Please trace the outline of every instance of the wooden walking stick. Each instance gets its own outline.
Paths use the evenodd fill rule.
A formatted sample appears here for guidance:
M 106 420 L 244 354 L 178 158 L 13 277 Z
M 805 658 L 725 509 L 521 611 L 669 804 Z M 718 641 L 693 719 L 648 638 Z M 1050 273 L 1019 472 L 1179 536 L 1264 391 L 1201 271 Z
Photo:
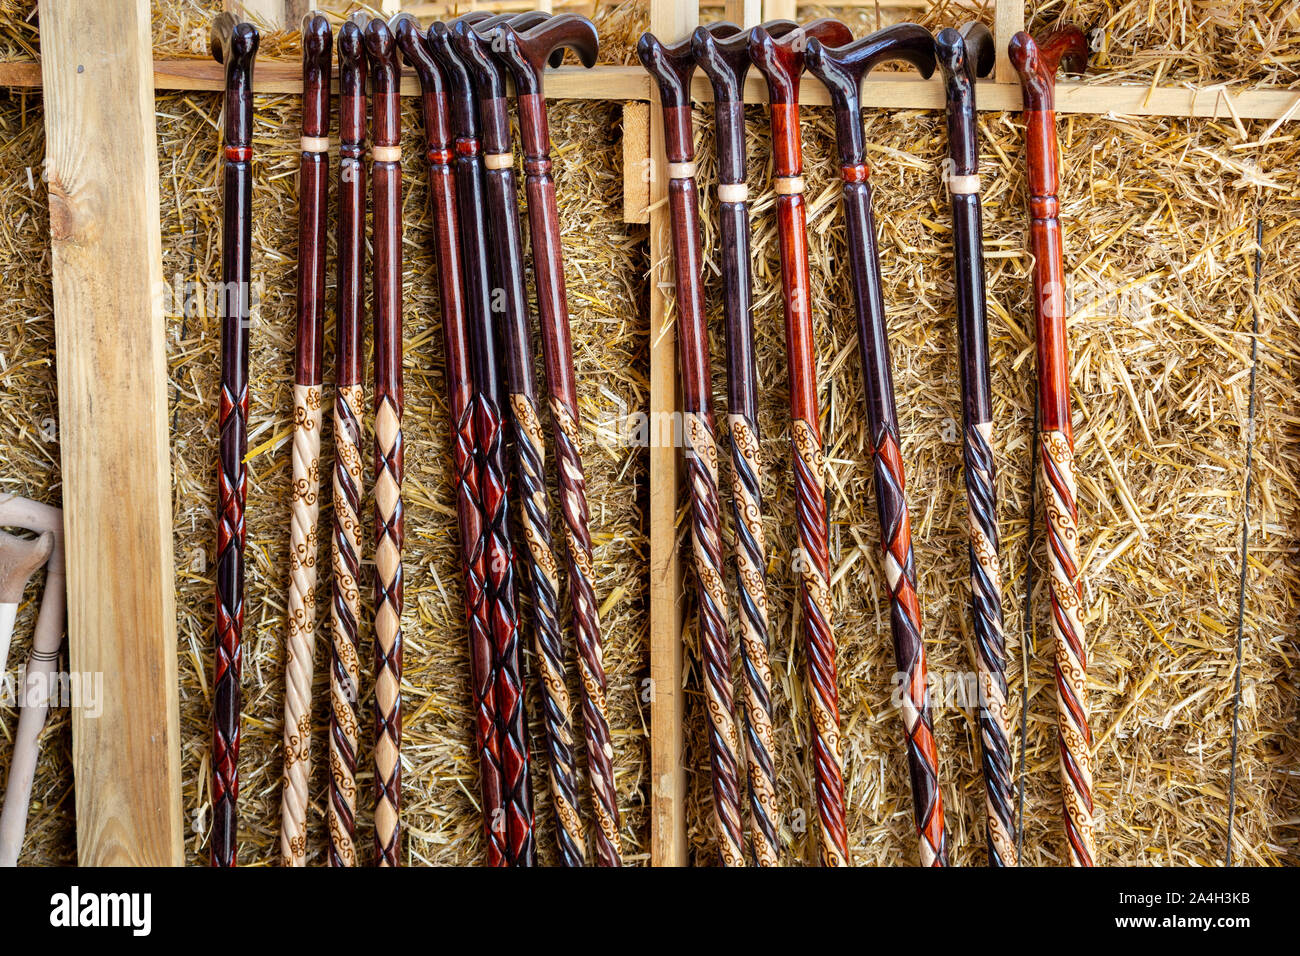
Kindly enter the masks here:
M 613 749 L 606 704 L 606 682 L 598 607 L 592 581 L 593 563 L 580 434 L 581 421 L 577 401 L 570 328 L 543 81 L 547 60 L 564 47 L 575 49 L 585 67 L 594 65 L 599 44 L 594 26 L 585 18 L 563 13 L 521 34 L 511 22 L 495 28 L 493 50 L 511 70 L 517 94 L 530 238 L 542 337 L 542 350 L 554 430 L 561 509 L 565 530 L 568 590 L 571 600 L 583 699 L 583 721 L 596 824 L 592 855 L 599 866 L 621 866 L 618 805 L 612 763 Z
M 639 40 L 637 51 L 642 64 L 658 84 L 664 118 L 670 216 L 672 221 L 685 458 L 691 502 L 693 555 L 699 607 L 701 656 L 705 674 L 714 806 L 722 860 L 727 867 L 745 864 L 738 776 L 739 742 L 735 724 L 731 676 L 731 656 L 722 557 L 708 336 L 705 319 L 690 89 L 691 76 L 695 67 L 689 38 L 667 46 L 647 32 Z M 714 24 L 714 31 L 724 36 L 737 30 L 734 24 Z
M 491 597 L 489 622 L 494 654 L 494 687 L 501 759 L 503 813 L 490 824 L 500 829 L 507 865 L 533 865 L 535 854 L 529 748 L 524 710 L 522 656 L 518 630 L 517 599 L 507 493 L 507 471 L 502 415 L 506 395 L 497 371 L 499 349 L 492 311 L 493 283 L 489 254 L 484 165 L 472 79 L 464 61 L 452 47 L 450 26 L 435 22 L 426 34 L 429 50 L 440 63 L 449 88 L 452 128 L 455 138 L 455 181 L 468 310 L 475 395 L 475 426 L 480 454 L 479 467 L 480 500 L 483 508 L 485 569 Z
M 46 721 L 52 689 L 57 686 L 55 671 L 64 632 L 66 600 L 62 512 L 57 508 L 9 495 L 0 495 L 0 526 L 13 525 L 39 533 L 18 555 L 5 548 L 0 559 L 14 558 L 14 564 L 0 564 L 5 574 L 0 596 L 13 593 L 7 589 L 30 578 L 33 560 L 45 563 L 46 577 L 23 681 L 15 686 L 22 706 L 16 731 L 3 808 L 0 812 L 0 867 L 16 867 L 24 838 L 42 730 Z M 0 678 L 7 679 L 4 669 L 0 667 Z M 21 599 L 21 585 L 15 600 Z
M 373 18 L 366 27 L 365 44 L 373 89 L 372 124 L 373 293 L 375 420 L 375 555 L 376 577 L 375 620 L 375 843 L 380 866 L 397 866 L 400 858 L 401 734 L 401 704 L 403 580 L 402 559 L 404 528 L 402 485 L 404 471 L 402 359 L 402 302 L 400 94 L 400 68 L 395 40 L 385 21 Z
M 338 38 L 339 128 L 338 311 L 334 436 L 332 566 L 332 645 L 330 683 L 329 799 L 327 817 L 330 866 L 356 866 L 358 861 L 355 841 L 357 751 L 361 718 L 359 692 L 361 677 L 358 631 L 361 609 L 359 582 L 362 528 L 360 514 L 364 478 L 361 451 L 361 429 L 363 400 L 365 199 L 366 189 L 363 160 L 366 118 L 366 64 L 363 34 L 367 15 L 355 14 L 340 26 Z
M 906 60 L 928 78 L 934 70 L 934 43 L 928 31 L 914 24 L 898 24 L 836 49 L 828 49 L 814 38 L 807 43 L 807 66 L 828 88 L 835 111 L 844 209 L 868 422 L 874 466 L 874 480 L 891 609 L 891 628 L 897 665 L 906 682 L 901 701 L 922 865 L 947 865 L 947 845 L 937 759 L 929 705 L 921 616 L 919 607 L 887 333 L 860 106 L 860 83 L 873 67 L 889 60 Z
M 781 853 L 774 762 L 772 683 L 768 652 L 768 609 L 766 589 L 766 557 L 762 518 L 761 475 L 759 462 L 758 393 L 754 354 L 750 239 L 743 90 L 749 66 L 749 31 L 737 32 L 723 39 L 706 27 L 698 27 L 692 36 L 692 52 L 699 67 L 708 75 L 713 89 L 718 173 L 719 245 L 722 256 L 723 301 L 726 333 L 728 416 L 733 452 L 733 497 L 736 565 L 740 611 L 751 832 L 755 860 L 762 866 L 778 866 Z M 780 36 L 799 26 L 792 20 L 774 20 L 763 25 L 772 36 Z
M 488 865 L 505 865 L 504 835 L 498 825 L 504 813 L 498 724 L 495 700 L 489 593 L 487 585 L 483 511 L 479 491 L 478 448 L 474 420 L 474 386 L 465 298 L 462 283 L 462 259 L 452 162 L 454 157 L 446 86 L 443 74 L 427 49 L 425 39 L 413 17 L 403 13 L 394 20 L 394 31 L 408 63 L 416 69 L 422 89 L 422 109 L 439 278 L 439 299 L 444 336 L 459 535 L 465 583 L 465 597 L 475 718 L 475 738 L 479 759 L 481 799 Z
M 1079 578 L 1077 509 L 1059 201 L 1059 160 L 1054 111 L 1054 84 L 1058 66 L 1073 74 L 1084 71 L 1089 48 L 1082 31 L 1066 25 L 1046 34 L 1039 43 L 1022 31 L 1011 38 L 1010 58 L 1020 78 L 1024 98 L 1030 216 L 1030 242 L 1034 260 L 1033 281 L 1037 336 L 1041 462 L 1051 563 L 1051 596 L 1064 820 L 1073 865 L 1095 865 L 1092 811 L 1091 737 L 1086 687 L 1087 651 L 1082 623 L 1082 587 Z
M 43 534 L 35 538 L 22 538 L 0 531 L 0 682 L 6 681 L 8 656 L 18 609 L 27 584 L 38 569 L 44 565 L 54 545 L 53 534 Z
M 225 12 L 214 20 L 211 35 L 212 54 L 225 68 L 223 221 L 221 322 L 222 334 L 221 394 L 218 420 L 219 436 L 215 654 L 213 681 L 212 826 L 209 855 L 214 866 L 236 865 L 239 728 L 241 703 L 242 635 L 244 616 L 244 569 L 248 384 L 248 347 L 250 312 L 251 242 L 252 71 L 260 37 L 256 29 Z
M 984 25 L 974 21 L 957 30 L 944 28 L 935 37 L 936 58 L 945 78 L 949 148 L 947 183 L 952 205 L 956 295 L 963 405 L 964 469 L 969 525 L 969 554 L 972 617 L 977 646 L 980 694 L 979 717 L 986 812 L 986 841 L 990 866 L 1017 866 L 1007 704 L 1006 653 L 1001 598 L 995 462 L 991 439 L 993 429 L 989 369 L 975 91 L 975 79 L 991 72 L 995 60 L 992 35 Z
M 505 69 L 490 53 L 491 40 L 480 33 L 506 17 L 494 17 L 472 24 L 459 20 L 452 29 L 455 46 L 473 73 L 483 135 L 487 203 L 496 283 L 502 294 L 505 363 L 512 430 L 528 572 L 524 579 L 533 604 L 533 633 L 542 686 L 550 787 L 556 813 L 560 859 L 565 866 L 582 866 L 586 860 L 574 767 L 573 729 L 558 611 L 558 569 L 548 512 L 544 441 L 533 372 L 534 356 L 525 279 Z M 546 14 L 530 12 L 509 19 L 519 30 L 546 18 Z
M 312 675 L 315 649 L 315 605 L 317 533 L 320 505 L 320 446 L 323 398 L 322 389 L 329 128 L 329 85 L 332 33 L 326 17 L 312 12 L 303 23 L 303 85 L 299 207 L 299 253 L 297 350 L 295 370 L 290 543 L 290 583 L 288 611 L 281 844 L 282 864 L 289 866 L 305 865 L 307 844 L 306 823 L 310 769 Z
M 844 793 L 838 706 L 836 648 L 831 621 L 828 526 L 825 498 L 825 465 L 818 406 L 815 350 L 812 325 L 798 100 L 804 45 L 813 37 L 836 45 L 853 39 L 849 29 L 837 21 L 820 18 L 778 40 L 760 26 L 750 33 L 750 58 L 767 80 L 770 104 L 777 215 L 788 360 L 798 527 L 802 564 L 800 592 L 807 657 L 821 860 L 827 866 L 849 865 L 844 813 Z

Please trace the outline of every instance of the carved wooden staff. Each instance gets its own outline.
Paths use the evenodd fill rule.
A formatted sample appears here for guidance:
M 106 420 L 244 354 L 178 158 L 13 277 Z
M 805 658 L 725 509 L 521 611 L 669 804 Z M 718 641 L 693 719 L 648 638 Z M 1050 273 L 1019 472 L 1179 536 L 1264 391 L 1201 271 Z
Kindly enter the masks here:
M 1012 38 L 1008 52 L 1021 80 L 1025 110 L 1028 184 L 1030 195 L 1030 243 L 1034 258 L 1033 278 L 1037 336 L 1041 460 L 1051 563 L 1051 595 L 1064 819 L 1072 864 L 1092 867 L 1095 859 L 1092 813 L 1091 737 L 1086 687 L 1087 651 L 1082 624 L 1082 587 L 1079 579 L 1077 509 L 1059 201 L 1059 160 L 1054 111 L 1054 84 L 1058 65 L 1070 73 L 1081 73 L 1086 66 L 1088 43 L 1078 28 L 1063 26 L 1045 35 L 1039 43 L 1022 31 Z
M 7 670 L 7 661 L 18 609 L 27 584 L 38 569 L 44 565 L 54 545 L 53 534 L 43 534 L 36 538 L 22 538 L 0 531 L 0 681 L 4 680 Z
M 754 857 L 759 866 L 778 866 L 781 854 L 774 762 L 772 683 L 768 651 L 768 614 L 759 450 L 757 378 L 755 368 L 752 311 L 752 286 L 743 89 L 749 66 L 749 31 L 737 32 L 723 39 L 706 27 L 697 28 L 691 40 L 695 61 L 708 76 L 713 90 L 718 171 L 719 245 L 722 256 L 723 303 L 726 326 L 727 392 L 733 463 L 732 495 L 735 520 L 735 553 L 742 630 L 740 646 L 744 672 L 744 693 L 751 832 Z M 780 36 L 799 26 L 792 20 L 774 20 L 762 25 L 772 36 Z
M 985 784 L 986 838 L 990 866 L 1017 866 L 1007 704 L 1006 655 L 1001 598 L 995 462 L 991 441 L 993 427 L 990 389 L 975 92 L 975 79 L 991 72 L 995 57 L 991 33 L 984 25 L 974 21 L 957 30 L 944 28 L 935 37 L 936 58 L 945 78 L 949 148 L 947 183 L 952 205 L 956 295 L 963 404 L 964 470 L 968 510 L 972 619 L 979 657 L 981 754 Z
M 308 14 L 303 25 L 303 87 L 299 206 L 299 253 L 297 351 L 295 371 L 290 544 L 290 581 L 286 651 L 284 750 L 284 775 L 282 799 L 281 855 L 284 866 L 305 865 L 307 843 L 306 822 L 310 768 L 312 674 L 315 645 L 315 601 L 317 534 L 320 503 L 320 442 L 322 418 L 322 384 L 329 129 L 329 86 L 332 34 L 328 21 L 321 14 Z
M 60 509 L 10 495 L 0 494 L 0 526 L 19 526 L 40 535 L 15 553 L 6 549 L 0 563 L 12 558 L 13 563 L 0 564 L 4 588 L 0 596 L 14 593 L 7 588 L 18 587 L 13 599 L 20 601 L 22 586 L 41 561 L 46 565 L 46 577 L 25 671 L 26 681 L 18 686 L 22 707 L 16 731 L 3 808 L 0 812 L 0 867 L 16 867 L 25 833 L 41 735 L 47 715 L 52 688 L 56 686 L 55 671 L 63 638 L 66 607 L 66 585 L 63 544 L 63 517 Z M 0 677 L 6 671 L 0 666 Z
M 926 664 L 898 427 L 869 182 L 860 105 L 860 83 L 875 65 L 895 59 L 911 62 L 927 79 L 934 70 L 933 40 L 928 31 L 914 24 L 899 24 L 837 49 L 828 49 L 814 38 L 807 45 L 807 67 L 828 87 L 835 110 L 837 141 L 843 183 L 842 192 L 874 470 L 874 478 L 885 568 L 891 600 L 891 628 L 897 664 L 906 681 L 901 708 L 906 735 L 916 825 L 920 835 L 920 855 L 923 866 L 947 865 L 947 845 L 937 759 L 928 699 Z
M 492 40 L 481 34 L 507 18 L 519 30 L 546 19 L 548 14 L 531 12 L 511 17 L 492 17 L 475 24 L 459 21 L 452 27 L 454 45 L 473 73 L 483 135 L 487 203 L 496 286 L 501 292 L 507 385 L 528 571 L 525 580 L 534 609 L 533 633 L 542 686 L 550 787 L 557 818 L 557 833 L 561 862 L 567 866 L 582 866 L 586 860 L 574 767 L 573 729 L 558 611 L 558 568 L 548 511 L 544 439 L 533 372 L 533 351 L 524 269 L 505 67 L 489 54 Z
M 511 544 L 502 410 L 506 396 L 496 369 L 499 349 L 492 311 L 492 279 L 489 255 L 484 165 L 472 79 L 466 65 L 452 44 L 450 26 L 435 22 L 427 33 L 428 48 L 442 66 L 449 91 L 452 130 L 455 137 L 455 177 L 475 390 L 475 424 L 480 456 L 479 465 L 480 499 L 483 508 L 485 569 L 490 592 L 490 630 L 494 654 L 494 686 L 501 760 L 503 813 L 490 824 L 500 829 L 507 865 L 533 865 L 535 853 L 531 783 L 529 775 L 530 755 L 524 709 L 522 655 L 519 638 L 513 549 Z
M 222 357 L 219 436 L 215 652 L 213 682 L 212 826 L 209 853 L 213 866 L 236 865 L 239 728 L 241 703 L 242 637 L 244 614 L 244 569 L 248 384 L 248 345 L 250 314 L 251 240 L 252 72 L 259 41 L 257 29 L 226 12 L 215 18 L 211 33 L 212 54 L 225 68 L 222 280 L 224 293 L 221 299 Z
M 452 163 L 453 151 L 446 85 L 441 71 L 426 48 L 425 39 L 413 17 L 403 13 L 394 20 L 394 31 L 408 63 L 415 68 L 421 85 L 424 132 L 430 184 L 448 386 L 448 400 L 462 565 L 465 576 L 465 597 L 475 718 L 475 739 L 479 758 L 481 799 L 488 865 L 497 866 L 505 863 L 505 845 L 500 827 L 493 825 L 504 815 L 498 730 L 494 688 L 490 610 L 485 567 L 484 526 L 479 487 L 478 450 L 474 421 L 474 386 L 462 275 L 462 260 Z
M 637 50 L 641 62 L 659 85 L 664 125 L 677 299 L 679 356 L 682 390 L 683 430 L 691 504 L 693 553 L 699 606 L 701 655 L 706 679 L 714 805 L 722 858 L 726 866 L 743 866 L 744 857 L 738 775 L 739 742 L 735 725 L 731 677 L 731 657 L 722 558 L 708 336 L 705 319 L 690 89 L 691 76 L 695 67 L 689 38 L 668 46 L 649 33 L 641 36 Z M 734 24 L 714 24 L 713 29 L 724 36 L 737 30 Z
M 829 867 L 849 864 L 844 814 L 844 791 L 839 725 L 836 660 L 830 607 L 828 525 L 825 498 L 825 465 L 818 406 L 816 368 L 811 312 L 798 99 L 806 41 L 815 37 L 837 45 L 853 39 L 849 29 L 837 21 L 820 18 L 778 40 L 760 26 L 751 31 L 750 56 L 767 81 L 770 102 L 777 219 L 780 250 L 789 378 L 798 526 L 802 560 L 800 596 L 808 661 L 816 794 L 819 819 L 821 862 Z
M 376 577 L 375 622 L 375 841 L 379 865 L 399 865 L 400 845 L 402 628 L 403 594 L 402 553 L 404 535 L 402 485 L 404 471 L 402 359 L 402 301 L 400 95 L 400 69 L 394 36 L 384 20 L 372 19 L 365 30 L 365 43 L 373 89 L 372 112 L 373 305 L 375 382 L 375 555 Z
M 368 19 L 365 14 L 355 14 L 340 26 L 338 40 L 339 123 L 340 138 L 339 169 L 337 370 L 334 411 L 333 528 L 331 547 L 333 577 L 330 700 L 329 802 L 327 816 L 330 866 L 357 866 L 355 838 L 357 750 L 361 717 L 359 704 L 360 670 L 358 627 L 361 612 L 359 583 L 363 474 L 361 438 L 363 383 L 365 203 L 366 189 L 363 161 L 366 118 L 366 66 L 362 32 Z
M 528 206 L 528 219 L 542 336 L 542 349 L 552 414 L 567 557 L 567 576 L 583 697 L 583 719 L 596 828 L 592 855 L 598 866 L 621 866 L 618 804 L 612 765 L 613 749 L 605 699 L 606 682 L 598 607 L 592 582 L 593 561 L 580 438 L 580 419 L 574 375 L 571 339 L 543 83 L 544 65 L 562 47 L 574 48 L 586 68 L 594 65 L 599 44 L 594 26 L 585 18 L 563 13 L 521 34 L 511 23 L 493 30 L 493 51 L 510 67 L 516 87 Z

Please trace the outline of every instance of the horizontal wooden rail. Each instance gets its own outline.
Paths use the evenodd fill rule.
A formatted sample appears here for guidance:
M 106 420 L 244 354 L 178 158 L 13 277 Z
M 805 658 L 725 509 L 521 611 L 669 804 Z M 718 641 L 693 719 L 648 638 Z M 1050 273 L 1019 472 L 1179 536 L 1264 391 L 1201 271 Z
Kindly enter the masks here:
M 1208 117 L 1275 120 L 1300 118 L 1300 90 L 1257 88 L 1231 92 L 1223 85 L 1194 87 L 1123 85 L 1091 82 L 1063 81 L 1056 83 L 1057 112 L 1066 113 L 1186 117 Z M 590 70 L 567 66 L 546 75 L 547 95 L 552 99 L 650 100 L 649 78 L 639 66 L 603 66 Z M 943 109 L 944 94 L 941 80 L 902 74 L 869 79 L 862 85 L 862 105 L 874 109 Z M 154 78 L 156 90 L 219 91 L 224 81 L 220 65 L 210 60 L 177 58 L 154 60 Z M 255 73 L 255 89 L 262 94 L 298 94 L 301 89 L 301 65 L 296 61 L 259 61 Z M 1019 84 L 984 82 L 978 85 L 977 102 L 981 110 L 1018 110 L 1022 107 Z M 40 67 L 37 61 L 0 62 L 0 87 L 37 88 L 41 83 Z M 800 102 L 805 105 L 828 105 L 829 99 L 820 83 L 804 83 Z M 751 74 L 746 89 L 747 102 L 765 102 L 765 95 L 760 78 Z M 693 91 L 698 101 L 708 102 L 712 97 L 706 78 L 698 76 Z M 401 90 L 405 96 L 420 93 L 414 77 L 406 77 Z

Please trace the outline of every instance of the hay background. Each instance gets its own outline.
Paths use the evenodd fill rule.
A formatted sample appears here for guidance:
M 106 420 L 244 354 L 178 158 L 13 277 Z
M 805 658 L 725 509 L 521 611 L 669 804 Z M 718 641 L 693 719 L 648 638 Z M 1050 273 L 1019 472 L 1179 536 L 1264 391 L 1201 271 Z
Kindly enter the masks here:
M 1099 859 L 1108 864 L 1215 864 L 1223 858 L 1250 341 L 1255 214 L 1266 229 L 1235 845 L 1243 864 L 1295 864 L 1300 823 L 1296 697 L 1297 463 L 1297 172 L 1299 152 L 1291 125 L 1258 142 L 1268 123 L 1074 116 L 1062 121 L 1066 263 L 1076 295 L 1088 281 L 1131 291 L 1127 301 L 1074 302 L 1070 321 L 1094 723 Z M 948 676 L 975 668 L 969 624 L 948 211 L 938 169 L 947 145 L 938 113 L 866 114 L 905 463 L 932 674 Z M 893 666 L 860 404 L 861 390 L 829 110 L 807 109 L 804 124 L 814 296 L 824 408 L 851 839 L 857 863 L 900 863 L 916 859 L 900 726 L 887 701 Z M 420 152 L 409 148 L 404 173 L 408 512 L 405 818 L 410 863 L 476 863 L 481 857 L 445 434 L 441 345 Z M 274 863 L 278 836 L 284 516 L 287 501 L 295 255 L 296 97 L 257 97 L 253 260 L 267 290 L 254 328 L 241 853 L 244 863 Z M 1034 384 L 1019 119 L 1011 114 L 980 114 L 1000 505 L 1014 721 L 1029 706 L 1025 753 L 1025 862 L 1062 862 L 1041 505 L 1036 516 L 1034 646 L 1022 642 Z M 572 102 L 551 107 L 579 385 L 589 420 L 648 405 L 645 228 L 622 224 L 618 105 Z M 55 503 L 60 499 L 48 244 L 40 93 L 0 90 L 0 291 L 17 321 L 0 322 L 0 489 Z M 203 862 L 208 806 L 208 693 L 218 331 L 211 310 L 173 303 L 168 322 L 180 650 L 184 801 L 190 862 Z M 764 465 L 779 733 L 777 758 L 792 858 L 812 859 L 802 651 L 796 616 L 785 377 L 765 109 L 749 108 Z M 647 673 L 645 455 L 591 435 L 587 445 L 626 855 L 639 862 L 648 842 L 647 711 L 639 696 Z M 1063 10 L 1102 33 L 1107 78 L 1294 83 L 1295 4 L 1144 5 L 1089 2 L 1040 5 L 1031 22 L 1052 22 Z M 168 93 L 157 98 L 165 278 L 205 284 L 219 277 L 218 96 Z M 935 712 L 954 863 L 984 861 L 977 732 L 967 712 L 949 706 Z M 68 714 L 55 711 L 45 735 L 23 863 L 75 861 Z M 688 675 L 689 827 L 695 863 L 713 863 L 699 670 Z M 161 55 L 205 55 L 209 3 L 155 4 L 155 44 Z M 628 62 L 645 14 L 636 2 L 598 5 L 606 62 Z M 30 56 L 38 44 L 29 2 L 0 2 L 0 58 Z M 712 124 L 697 110 L 708 252 L 714 249 Z M 716 408 L 725 409 L 717 260 L 706 287 L 714 323 Z M 943 3 L 921 17 L 930 26 L 964 22 L 972 9 Z M 540 775 L 537 788 L 543 859 L 552 860 L 551 817 Z M 312 846 L 321 860 L 324 777 L 317 761 Z M 16 712 L 0 709 L 0 771 L 6 771 Z M 29 599 L 15 634 L 14 660 L 26 655 L 33 614 Z M 267 36 L 262 56 L 296 55 L 293 36 Z M 324 753 L 324 680 L 318 680 L 316 754 Z M 1125 545 L 1135 528 L 1121 499 L 1130 496 L 1148 535 Z M 847 12 L 858 34 L 875 26 L 873 9 Z M 693 652 L 697 635 L 688 587 L 686 639 Z M 407 145 L 415 144 L 419 125 L 407 104 Z M 1028 660 L 1029 698 L 1018 688 Z

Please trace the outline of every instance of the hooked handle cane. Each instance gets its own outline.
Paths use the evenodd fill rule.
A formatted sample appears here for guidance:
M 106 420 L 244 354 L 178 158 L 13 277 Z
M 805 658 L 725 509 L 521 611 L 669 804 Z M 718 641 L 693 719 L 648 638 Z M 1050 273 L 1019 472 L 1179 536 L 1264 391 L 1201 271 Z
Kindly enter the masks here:
M 975 22 L 956 30 L 944 28 L 935 37 L 936 58 L 945 78 L 949 154 L 946 181 L 952 205 L 956 301 L 963 405 L 964 473 L 968 512 L 972 619 L 978 652 L 980 749 L 985 788 L 986 844 L 990 866 L 1018 866 L 1015 830 L 1007 700 L 1006 653 L 1001 596 L 995 464 L 991 440 L 993 428 L 990 389 L 975 92 L 976 76 L 986 76 L 994 66 L 993 38 L 985 25 Z
M 720 513 L 717 488 L 717 466 L 709 359 L 709 345 L 700 277 L 703 273 L 689 85 L 695 66 L 689 38 L 668 46 L 649 33 L 641 36 L 637 50 L 641 62 L 659 86 L 665 132 L 669 205 L 672 224 L 678 319 L 679 368 L 681 376 L 687 479 L 691 502 L 693 554 L 699 607 L 702 663 L 705 671 L 710 730 L 713 801 L 723 864 L 730 866 L 744 865 L 744 857 L 738 769 L 740 743 L 735 725 L 726 598 L 722 561 Z M 737 31 L 734 24 L 715 24 L 713 28 L 723 33 Z
M 1041 465 L 1048 496 L 1046 503 L 1052 582 L 1051 595 L 1064 819 L 1072 864 L 1091 867 L 1095 862 L 1092 811 L 1091 737 L 1086 687 L 1087 651 L 1082 624 L 1082 594 L 1078 561 L 1078 519 L 1070 396 L 1061 229 L 1059 219 L 1059 161 L 1054 108 L 1054 80 L 1058 66 L 1076 74 L 1086 68 L 1087 40 L 1076 27 L 1062 27 L 1045 36 L 1040 44 L 1023 31 L 1012 38 L 1009 50 L 1011 61 L 1020 76 L 1025 109 L 1028 182 L 1030 194 L 1030 241 L 1034 259 L 1034 298 L 1037 329 Z
M 812 37 L 839 44 L 853 39 L 850 30 L 837 20 L 819 19 L 778 39 L 761 26 L 750 31 L 749 58 L 765 77 L 769 95 L 777 217 L 790 390 L 791 425 L 799 540 L 804 559 L 799 591 L 806 648 L 821 862 L 827 866 L 848 865 L 849 857 L 844 812 L 843 764 L 840 739 L 835 641 L 831 621 L 828 523 L 825 496 L 825 463 L 818 408 L 815 351 L 812 324 L 798 103 L 799 82 L 804 66 L 804 46 Z
M 299 251 L 297 349 L 295 366 L 290 539 L 290 578 L 286 656 L 284 737 L 284 773 L 281 816 L 281 858 L 283 865 L 300 866 L 306 863 L 307 838 L 306 823 L 310 769 L 312 673 L 315 643 L 315 607 L 317 528 L 320 506 L 319 460 L 322 417 L 322 388 L 325 264 L 328 175 L 329 87 L 332 35 L 328 22 L 321 14 L 309 13 L 303 23 L 303 92 L 299 194 Z
M 244 615 L 244 569 L 248 387 L 248 333 L 250 314 L 251 244 L 252 69 L 259 42 L 257 29 L 225 12 L 214 20 L 211 33 L 212 56 L 225 65 L 222 280 L 227 293 L 222 298 L 222 375 L 218 422 L 219 438 L 215 650 L 213 684 L 212 825 L 209 857 L 213 866 L 236 866 L 239 728 L 241 704 L 242 638 Z
M 872 68 L 891 59 L 908 62 L 927 78 L 934 72 L 934 42 L 929 31 L 915 24 L 898 24 L 836 49 L 828 49 L 815 38 L 807 43 L 808 68 L 827 86 L 834 106 L 844 208 L 861 357 L 863 364 L 866 407 L 874 462 L 874 480 L 891 609 L 891 628 L 897 665 L 906 680 L 902 711 L 922 865 L 947 865 L 947 844 L 937 758 L 927 691 L 926 662 L 899 435 L 882 290 L 860 106 L 860 85 Z
M 582 690 L 584 730 L 596 825 L 593 843 L 594 862 L 602 866 L 620 866 L 619 813 L 612 762 L 614 754 L 606 704 L 606 684 L 598 606 L 592 580 L 593 562 L 571 339 L 560 235 L 543 80 L 544 64 L 558 65 L 566 47 L 574 50 L 586 68 L 594 65 L 599 45 L 595 28 L 587 18 L 563 13 L 521 33 L 517 21 L 509 21 L 492 31 L 492 52 L 511 72 L 516 86 L 533 266 L 542 336 L 542 351 L 550 399 L 567 557 L 567 573 Z

